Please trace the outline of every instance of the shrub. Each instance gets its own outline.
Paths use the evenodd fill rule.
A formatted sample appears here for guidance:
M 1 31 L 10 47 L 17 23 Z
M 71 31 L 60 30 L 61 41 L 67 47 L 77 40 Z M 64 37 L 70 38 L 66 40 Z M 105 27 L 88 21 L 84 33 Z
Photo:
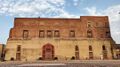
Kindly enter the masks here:
M 72 55 L 71 60 L 75 60 L 75 57 L 73 56 Z
M 10 60 L 13 61 L 14 61 L 14 58 L 12 56 Z
M 42 57 L 39 57 L 38 60 L 42 60 Z
M 54 57 L 54 60 L 58 60 L 58 57 Z

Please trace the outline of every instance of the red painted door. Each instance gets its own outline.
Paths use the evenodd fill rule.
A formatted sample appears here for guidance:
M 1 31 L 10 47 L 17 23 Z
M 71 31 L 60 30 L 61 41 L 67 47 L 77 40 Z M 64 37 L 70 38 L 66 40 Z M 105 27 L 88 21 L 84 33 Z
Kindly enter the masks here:
M 50 44 L 46 44 L 45 46 L 44 44 L 42 51 L 43 49 L 42 56 L 45 61 L 46 60 L 52 60 L 54 57 L 54 46 Z

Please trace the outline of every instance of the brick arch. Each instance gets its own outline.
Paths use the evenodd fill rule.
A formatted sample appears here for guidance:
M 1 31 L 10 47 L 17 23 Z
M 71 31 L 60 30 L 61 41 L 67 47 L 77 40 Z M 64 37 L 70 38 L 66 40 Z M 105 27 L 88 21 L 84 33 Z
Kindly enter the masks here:
M 42 58 L 45 60 L 53 60 L 54 58 L 54 46 L 52 44 L 48 43 L 44 45 L 43 44 L 42 51 Z

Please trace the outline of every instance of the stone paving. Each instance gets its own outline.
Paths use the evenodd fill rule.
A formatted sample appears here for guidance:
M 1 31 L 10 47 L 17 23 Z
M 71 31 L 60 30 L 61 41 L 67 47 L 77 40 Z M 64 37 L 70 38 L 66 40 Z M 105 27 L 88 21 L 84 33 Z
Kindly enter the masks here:
M 2 62 L 0 63 L 0 67 L 120 67 L 120 60 L 81 60 L 79 61 L 41 61 L 27 62 L 20 62 L 16 61 L 8 62 Z

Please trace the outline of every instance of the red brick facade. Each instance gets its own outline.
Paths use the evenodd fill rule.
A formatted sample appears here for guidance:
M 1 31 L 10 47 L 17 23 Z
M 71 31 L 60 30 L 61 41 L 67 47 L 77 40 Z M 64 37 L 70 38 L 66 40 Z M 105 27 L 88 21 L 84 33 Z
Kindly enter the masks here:
M 72 30 L 73 32 L 73 34 L 75 38 L 85 38 L 89 37 L 89 35 L 93 38 L 108 38 L 112 37 L 110 35 L 109 23 L 108 18 L 107 16 L 81 16 L 81 17 L 77 19 L 73 18 L 68 18 L 70 19 L 64 18 L 15 18 L 14 24 L 14 28 L 12 28 L 10 32 L 10 36 L 9 39 L 22 39 L 23 37 L 23 32 L 24 30 L 28 30 L 29 34 L 29 35 L 28 39 L 35 38 L 39 38 L 40 34 L 39 34 L 41 29 L 42 30 L 44 31 L 44 37 L 47 37 L 47 31 L 51 31 L 52 32 L 51 37 L 54 37 L 54 32 L 57 31 L 58 31 L 60 39 L 61 38 L 69 38 L 70 34 L 70 30 L 72 34 Z

